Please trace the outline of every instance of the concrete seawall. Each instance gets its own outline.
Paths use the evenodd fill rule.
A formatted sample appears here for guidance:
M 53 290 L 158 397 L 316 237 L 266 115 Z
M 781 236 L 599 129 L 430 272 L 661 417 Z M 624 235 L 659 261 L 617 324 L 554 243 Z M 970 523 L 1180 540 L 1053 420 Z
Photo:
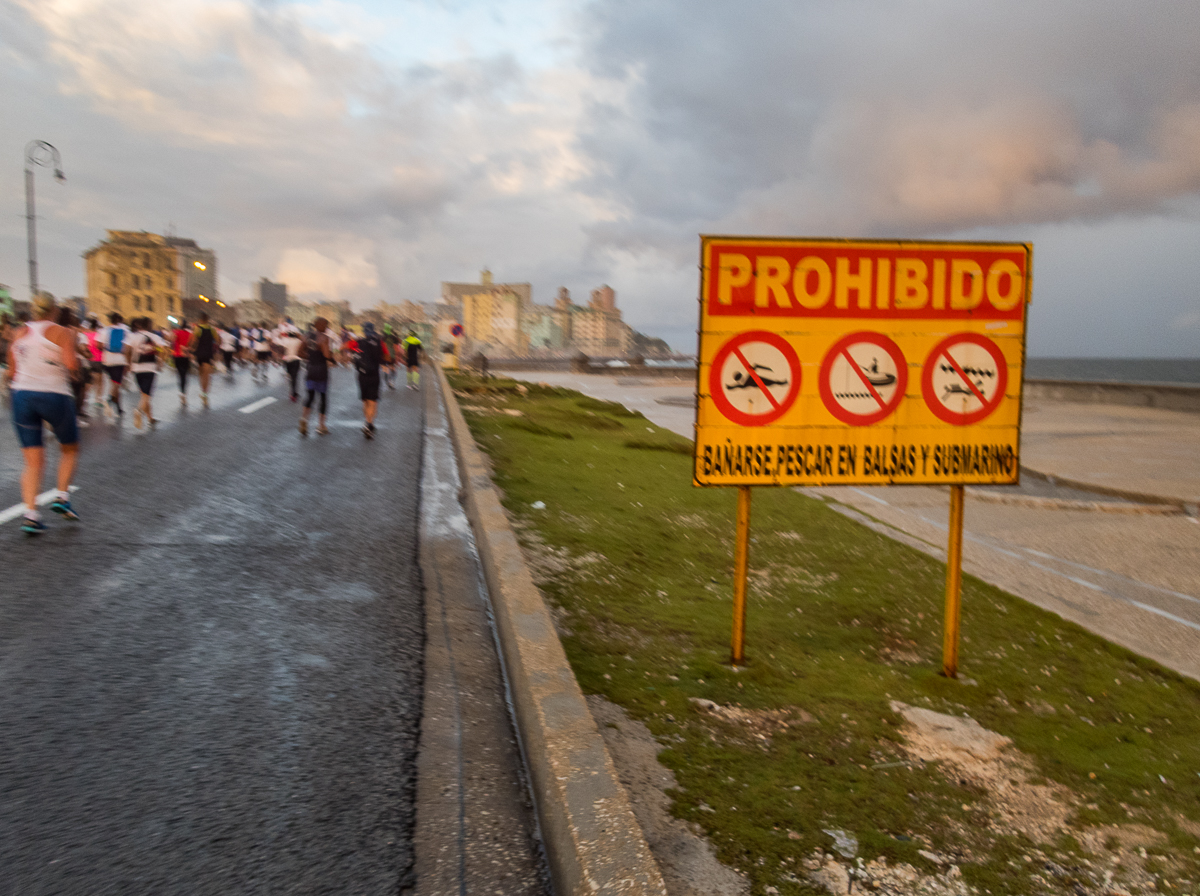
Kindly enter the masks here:
M 1040 379 L 1026 379 L 1024 393 L 1026 399 L 1043 399 L 1066 402 L 1126 405 L 1189 412 L 1200 412 L 1200 386 L 1169 384 L 1152 384 Z

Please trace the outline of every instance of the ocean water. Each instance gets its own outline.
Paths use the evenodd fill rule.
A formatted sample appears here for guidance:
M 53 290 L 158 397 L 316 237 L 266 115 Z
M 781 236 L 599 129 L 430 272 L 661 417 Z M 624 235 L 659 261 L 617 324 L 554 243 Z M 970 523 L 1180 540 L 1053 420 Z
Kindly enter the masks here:
M 1026 360 L 1025 373 L 1026 379 L 1049 379 L 1143 383 L 1167 383 L 1187 385 L 1200 385 L 1200 358 L 1184 359 L 1114 359 L 1092 358 L 1030 358 Z

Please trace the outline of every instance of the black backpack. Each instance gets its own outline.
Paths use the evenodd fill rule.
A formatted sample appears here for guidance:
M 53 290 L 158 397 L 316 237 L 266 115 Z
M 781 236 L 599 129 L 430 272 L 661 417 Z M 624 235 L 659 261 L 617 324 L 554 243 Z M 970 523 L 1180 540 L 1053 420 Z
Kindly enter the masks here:
M 378 371 L 382 361 L 382 346 L 378 336 L 373 334 L 364 336 L 357 340 L 358 346 L 358 351 L 355 356 L 355 368 L 358 373 L 374 373 Z

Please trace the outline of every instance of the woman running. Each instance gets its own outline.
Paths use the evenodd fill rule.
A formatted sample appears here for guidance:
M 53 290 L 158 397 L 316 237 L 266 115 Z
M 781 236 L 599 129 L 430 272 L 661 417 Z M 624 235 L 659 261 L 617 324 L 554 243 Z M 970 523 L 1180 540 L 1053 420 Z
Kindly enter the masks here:
M 181 320 L 172 334 L 171 340 L 172 354 L 178 378 L 180 404 L 183 408 L 187 406 L 187 381 L 191 366 L 191 357 L 189 348 L 192 334 L 186 320 Z
M 102 348 L 99 338 L 100 330 L 98 320 L 90 316 L 84 328 L 79 334 L 79 340 L 85 360 L 82 371 L 84 378 L 84 407 L 86 407 L 88 389 L 92 388 L 94 408 L 103 409 L 103 384 L 104 368 L 102 360 Z
M 213 370 L 215 357 L 218 346 L 218 338 L 206 312 L 200 312 L 198 323 L 192 332 L 189 348 L 197 363 L 202 403 L 206 409 L 209 405 L 209 387 Z
M 158 348 L 164 344 L 150 329 L 150 318 L 142 317 L 131 321 L 131 334 L 126 344 L 125 351 L 140 392 L 139 403 L 133 414 L 134 425 L 140 430 L 146 422 L 152 426 L 158 422 L 152 415 L 151 398 L 155 378 L 160 365 Z

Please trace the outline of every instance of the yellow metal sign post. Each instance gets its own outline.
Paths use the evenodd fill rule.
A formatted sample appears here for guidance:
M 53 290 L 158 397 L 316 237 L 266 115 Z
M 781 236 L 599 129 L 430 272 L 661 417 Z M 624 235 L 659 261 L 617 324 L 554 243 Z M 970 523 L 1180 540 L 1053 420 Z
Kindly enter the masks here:
M 743 662 L 750 486 L 933 484 L 952 485 L 951 549 L 948 558 L 945 673 L 954 677 L 957 665 L 963 484 L 1017 483 L 1026 311 L 1031 289 L 1032 246 L 1019 243 L 871 241 L 703 236 L 701 242 L 700 334 L 694 477 L 695 485 L 739 487 L 733 661 Z

